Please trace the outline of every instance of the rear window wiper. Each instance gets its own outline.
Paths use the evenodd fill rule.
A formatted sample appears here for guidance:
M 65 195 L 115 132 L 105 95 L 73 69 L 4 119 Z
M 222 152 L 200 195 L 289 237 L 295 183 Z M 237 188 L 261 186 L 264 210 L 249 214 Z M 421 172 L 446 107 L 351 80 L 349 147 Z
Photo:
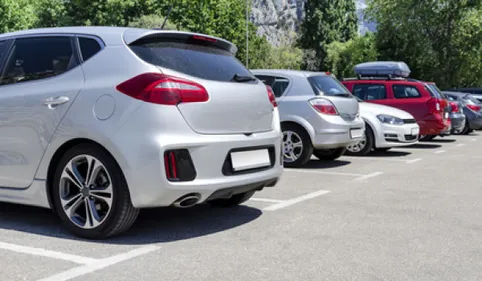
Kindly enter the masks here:
M 256 81 L 257 79 L 255 77 L 251 76 L 245 76 L 237 74 L 234 74 L 234 75 L 231 80 L 232 81 L 239 82 L 243 82 Z

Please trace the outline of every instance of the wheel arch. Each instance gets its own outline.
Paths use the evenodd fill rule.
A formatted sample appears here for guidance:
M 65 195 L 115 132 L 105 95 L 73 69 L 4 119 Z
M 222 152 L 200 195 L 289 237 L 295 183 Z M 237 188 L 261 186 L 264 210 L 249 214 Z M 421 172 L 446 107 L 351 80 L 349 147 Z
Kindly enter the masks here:
M 53 180 L 57 166 L 61 159 L 64 154 L 71 148 L 81 144 L 91 144 L 98 147 L 108 154 L 113 159 L 118 166 L 120 165 L 117 160 L 110 151 L 98 142 L 87 138 L 76 138 L 68 141 L 64 143 L 55 151 L 48 164 L 45 187 L 47 196 L 51 209 L 55 212 L 55 204 L 53 204 L 53 197 L 52 199 L 53 193 L 52 191 L 53 187 Z
M 376 132 L 376 127 L 373 122 L 370 119 L 363 117 L 362 118 L 365 123 L 365 130 L 368 131 L 368 128 L 371 133 L 374 141 L 374 148 L 376 148 L 379 140 L 378 135 Z
M 297 126 L 301 128 L 308 134 L 310 138 L 310 141 L 312 144 L 315 137 L 315 132 L 313 127 L 304 119 L 299 117 L 296 117 L 292 116 L 294 117 L 284 118 L 280 121 L 281 125 L 286 124 L 291 124 L 295 126 Z

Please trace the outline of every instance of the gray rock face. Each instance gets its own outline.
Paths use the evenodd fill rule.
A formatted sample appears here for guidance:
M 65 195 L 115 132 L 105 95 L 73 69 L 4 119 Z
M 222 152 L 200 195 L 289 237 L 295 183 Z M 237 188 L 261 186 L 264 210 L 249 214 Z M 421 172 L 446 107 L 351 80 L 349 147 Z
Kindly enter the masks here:
M 290 42 L 296 35 L 299 30 L 299 26 L 304 16 L 304 5 L 307 0 L 247 0 L 252 3 L 252 10 L 250 19 L 258 28 L 258 34 L 266 36 L 270 43 L 277 46 L 285 42 Z M 365 0 L 355 0 L 357 7 L 357 14 L 359 18 L 359 32 L 362 34 L 368 31 L 373 31 L 376 27 L 373 23 L 369 23 L 364 17 L 363 11 L 366 7 Z

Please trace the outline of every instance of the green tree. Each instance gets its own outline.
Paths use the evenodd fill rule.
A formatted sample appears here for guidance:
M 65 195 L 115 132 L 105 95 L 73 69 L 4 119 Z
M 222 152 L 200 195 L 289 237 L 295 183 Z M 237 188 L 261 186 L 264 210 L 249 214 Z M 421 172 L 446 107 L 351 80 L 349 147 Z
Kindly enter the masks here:
M 368 12 L 369 16 L 377 22 L 377 47 L 380 53 L 380 59 L 387 60 L 400 60 L 406 62 L 412 70 L 412 76 L 425 80 L 434 81 L 441 87 L 462 86 L 462 84 L 482 84 L 481 76 L 473 73 L 481 73 L 480 55 L 482 26 L 481 0 L 370 0 Z
M 363 36 L 358 36 L 346 42 L 333 42 L 328 45 L 327 50 L 327 70 L 333 73 L 339 78 L 345 78 L 355 75 L 354 70 L 355 65 L 363 62 L 372 61 L 376 61 L 379 54 L 376 48 L 375 36 L 371 33 L 368 33 Z
M 34 27 L 36 21 L 35 6 L 32 1 L 26 0 L 0 0 L 0 33 L 15 31 Z
M 357 25 L 356 6 L 354 0 L 333 0 L 329 1 L 323 0 L 311 0 L 306 2 L 305 7 L 305 17 L 301 25 L 301 36 L 299 40 L 299 46 L 305 49 L 311 49 L 316 53 L 317 63 L 316 68 L 319 70 L 325 70 L 327 66 L 326 62 L 327 50 L 327 46 L 333 42 L 346 42 L 355 36 L 357 32 Z

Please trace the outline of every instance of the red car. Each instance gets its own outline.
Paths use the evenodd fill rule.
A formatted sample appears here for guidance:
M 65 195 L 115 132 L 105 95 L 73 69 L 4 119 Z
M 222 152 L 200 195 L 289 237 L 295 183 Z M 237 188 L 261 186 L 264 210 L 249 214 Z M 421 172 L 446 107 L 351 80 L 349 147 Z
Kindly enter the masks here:
M 431 83 L 420 81 L 413 79 L 407 78 L 410 71 L 407 65 L 402 62 L 372 62 L 357 65 L 355 68 L 358 78 L 353 78 L 343 79 L 342 83 L 356 96 L 360 99 L 365 101 L 394 107 L 408 112 L 414 116 L 420 128 L 420 135 L 422 139 L 425 137 L 433 138 L 433 136 L 450 134 L 450 123 L 447 100 L 445 99 L 430 88 Z

